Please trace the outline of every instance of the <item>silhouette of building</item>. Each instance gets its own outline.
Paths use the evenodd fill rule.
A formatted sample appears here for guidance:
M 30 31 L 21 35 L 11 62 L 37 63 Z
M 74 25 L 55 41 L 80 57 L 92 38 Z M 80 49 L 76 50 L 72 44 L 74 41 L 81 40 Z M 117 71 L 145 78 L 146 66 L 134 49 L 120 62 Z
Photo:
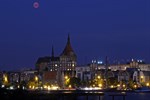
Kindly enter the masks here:
M 54 49 L 52 45 L 52 51 L 51 56 L 42 57 L 38 58 L 37 62 L 36 63 L 36 68 L 38 71 L 40 75 L 44 75 L 43 78 L 44 79 L 46 78 L 44 78 L 45 76 L 48 80 L 48 76 L 47 76 L 44 74 L 42 74 L 46 72 L 52 73 L 50 72 L 54 73 L 55 72 L 57 76 L 57 79 L 56 78 L 56 76 L 53 75 L 55 78 L 54 78 L 52 79 L 56 79 L 56 80 L 58 83 L 62 81 L 63 80 L 62 78 L 67 75 L 69 77 L 74 77 L 75 75 L 75 70 L 77 63 L 77 57 L 71 45 L 70 38 L 69 34 L 68 37 L 66 45 L 63 51 L 60 55 L 61 56 L 55 57 L 54 54 Z M 51 74 L 46 74 L 49 75 Z

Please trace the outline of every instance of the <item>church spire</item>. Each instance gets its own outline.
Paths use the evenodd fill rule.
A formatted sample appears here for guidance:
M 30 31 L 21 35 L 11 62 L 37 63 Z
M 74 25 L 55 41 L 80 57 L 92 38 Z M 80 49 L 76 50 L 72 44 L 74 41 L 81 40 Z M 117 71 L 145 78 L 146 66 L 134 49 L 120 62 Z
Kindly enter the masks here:
M 68 33 L 67 43 L 61 55 L 62 56 L 63 55 L 68 56 L 73 55 L 71 56 L 76 56 L 76 55 L 73 50 L 71 44 L 70 39 L 70 35 Z
M 52 44 L 52 49 L 51 56 L 54 57 L 54 49 Z
M 70 44 L 70 34 L 68 32 L 68 37 L 67 44 Z

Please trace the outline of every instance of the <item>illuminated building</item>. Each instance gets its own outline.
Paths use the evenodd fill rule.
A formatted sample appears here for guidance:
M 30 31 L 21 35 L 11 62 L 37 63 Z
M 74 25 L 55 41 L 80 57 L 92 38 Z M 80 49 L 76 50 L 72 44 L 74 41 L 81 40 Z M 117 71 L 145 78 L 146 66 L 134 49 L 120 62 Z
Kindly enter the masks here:
M 75 75 L 75 70 L 77 63 L 77 58 L 76 54 L 75 54 L 73 49 L 71 45 L 70 38 L 69 34 L 68 36 L 67 43 L 63 51 L 60 55 L 61 56 L 55 57 L 54 54 L 54 49 L 52 46 L 52 51 L 51 56 L 41 57 L 37 60 L 36 64 L 36 68 L 41 76 L 43 76 L 43 79 L 45 79 L 44 76 L 49 77 L 46 75 L 51 75 L 50 74 L 50 72 L 55 73 L 53 72 L 57 73 L 55 75 L 57 75 L 57 79 L 56 76 L 53 76 L 56 78 L 52 78 L 57 80 L 55 81 L 60 81 L 60 83 L 63 79 L 62 80 L 62 75 L 64 76 L 66 75 L 70 77 L 76 76 Z M 49 72 L 49 74 L 45 75 L 47 74 L 43 74 Z

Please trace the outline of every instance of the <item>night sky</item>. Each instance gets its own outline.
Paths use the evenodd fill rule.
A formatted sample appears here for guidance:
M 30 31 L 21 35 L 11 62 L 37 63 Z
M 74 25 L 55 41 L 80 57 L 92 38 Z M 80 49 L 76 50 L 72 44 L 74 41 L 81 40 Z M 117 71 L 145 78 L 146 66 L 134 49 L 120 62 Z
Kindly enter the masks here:
M 104 60 L 107 55 L 109 59 L 109 62 L 113 62 L 119 60 L 120 62 L 128 60 L 132 58 L 137 59 L 142 59 L 149 63 L 150 63 L 150 0 L 0 0 L 0 70 L 16 70 L 26 68 L 35 68 L 35 64 L 38 58 L 42 56 L 51 56 L 51 50 L 52 44 L 54 47 L 56 57 L 61 54 L 66 44 L 67 40 L 68 32 L 70 35 L 72 46 L 78 58 L 78 64 L 80 65 L 88 63 L 93 59 Z M 33 5 L 34 1 L 39 3 L 39 7 L 35 8 Z

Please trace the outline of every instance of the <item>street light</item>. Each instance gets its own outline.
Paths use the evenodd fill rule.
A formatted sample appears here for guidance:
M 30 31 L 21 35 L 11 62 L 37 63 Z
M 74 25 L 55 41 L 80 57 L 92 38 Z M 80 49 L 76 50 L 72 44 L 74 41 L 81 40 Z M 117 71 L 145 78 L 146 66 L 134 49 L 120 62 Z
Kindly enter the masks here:
M 3 78 L 3 85 L 7 85 L 8 83 L 8 79 L 7 75 L 4 75 Z
M 118 84 L 117 87 L 120 87 L 120 84 Z
M 69 89 L 70 88 L 73 86 L 69 85 Z
M 125 84 L 123 84 L 123 88 L 125 88 Z
M 135 83 L 134 88 L 137 88 L 137 85 Z
M 4 75 L 4 82 L 7 83 L 8 81 L 8 79 L 6 75 Z
M 149 83 L 146 83 L 146 86 L 149 86 Z
M 68 76 L 65 76 L 65 79 L 68 79 Z
M 141 82 L 143 82 L 143 80 L 144 76 L 141 76 Z
M 102 77 L 98 76 L 96 77 L 99 79 Z
M 64 85 L 67 85 L 65 87 L 69 84 L 70 78 L 67 76 L 64 77 L 65 81 L 64 79 Z
M 38 77 L 36 75 L 35 77 L 35 81 L 38 81 Z
M 35 76 L 35 84 L 37 87 L 38 89 L 39 85 L 38 80 L 39 80 L 37 76 Z
M 99 84 L 100 89 L 102 86 L 102 84 Z

